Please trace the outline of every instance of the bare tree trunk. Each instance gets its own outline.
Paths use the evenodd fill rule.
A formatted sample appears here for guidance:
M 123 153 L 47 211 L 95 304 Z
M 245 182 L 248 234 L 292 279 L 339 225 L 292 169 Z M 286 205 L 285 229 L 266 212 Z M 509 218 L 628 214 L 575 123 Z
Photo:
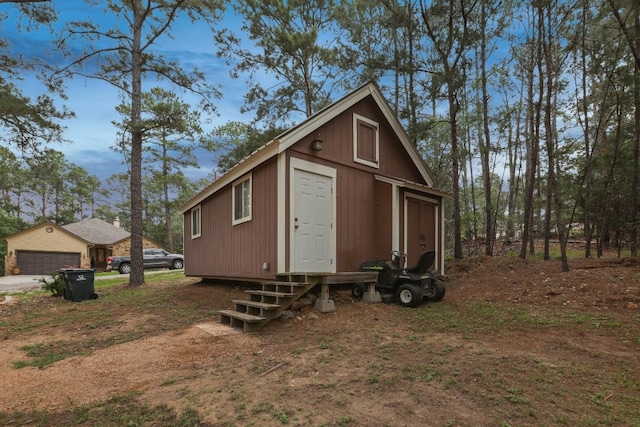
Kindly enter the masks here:
M 475 189 L 475 178 L 473 164 L 472 144 L 471 143 L 470 129 L 467 127 L 464 144 L 465 150 L 468 154 L 465 159 L 464 163 L 468 162 L 468 167 L 463 169 L 463 179 L 462 181 L 464 197 L 465 209 L 471 209 L 472 211 L 470 220 L 466 220 L 468 229 L 466 237 L 467 239 L 468 254 L 471 254 L 471 245 L 472 241 L 477 241 L 478 234 L 477 213 L 477 207 Z M 471 200 L 466 199 L 470 193 Z M 469 174 L 467 178 L 467 169 Z M 469 187 L 469 191 L 467 191 L 467 187 Z
M 599 216 L 597 238 L 597 254 L 598 258 L 603 257 L 603 252 L 604 244 L 607 238 L 609 227 L 609 219 L 611 196 L 610 186 L 613 180 L 619 152 L 622 130 L 622 123 L 624 115 L 622 111 L 620 96 L 618 94 L 616 103 L 617 109 L 615 135 L 613 139 L 614 143 L 613 157 L 611 163 L 608 173 L 604 181 L 604 189 L 605 199 L 602 208 L 601 215 Z
M 492 189 L 490 164 L 491 140 L 491 135 L 489 123 L 489 96 L 487 86 L 487 54 L 486 45 L 487 43 L 485 31 L 481 32 L 480 57 L 482 104 L 482 118 L 484 138 L 480 137 L 480 152 L 485 199 L 485 255 L 493 255 L 493 250 L 495 235 L 492 207 Z M 484 23 L 487 19 L 487 14 L 486 10 L 487 6 L 485 2 L 481 2 L 481 22 Z
M 518 177 L 521 173 L 522 158 L 520 152 L 521 122 L 521 107 L 518 107 L 517 111 L 513 113 L 509 113 L 509 118 L 514 114 L 516 122 L 515 131 L 512 131 L 511 120 L 509 120 L 510 124 L 507 126 L 508 130 L 508 144 L 507 148 L 508 154 L 509 180 L 509 188 L 507 208 L 506 238 L 511 239 L 515 238 L 515 229 L 514 218 L 516 214 L 516 210 L 517 196 L 519 192 L 520 181 Z M 521 98 L 517 105 L 521 106 L 523 103 L 524 91 L 520 89 Z M 505 96 L 506 106 L 506 110 L 510 111 L 508 100 L 508 96 Z
M 555 210 L 556 228 L 560 242 L 562 269 L 563 273 L 569 271 L 566 249 L 567 241 L 567 235 L 563 219 L 563 204 L 558 183 L 557 171 L 559 171 L 557 148 L 558 140 L 556 118 L 557 104 L 556 77 L 559 72 L 560 64 L 557 58 L 557 52 L 553 51 L 555 30 L 553 23 L 554 10 L 551 6 L 547 9 L 541 9 L 540 13 L 544 14 L 545 10 L 547 14 L 544 43 L 544 54 L 546 73 L 545 118 L 544 117 L 548 163 L 548 178 L 546 224 L 546 232 L 549 233 L 551 224 L 552 201 L 554 202 Z M 545 259 L 549 259 L 549 243 L 545 241 Z
M 526 144 L 527 142 L 525 181 L 524 210 L 522 243 L 520 257 L 524 259 L 527 255 L 527 244 L 533 240 L 534 194 L 538 163 L 539 139 L 536 130 L 536 122 L 539 122 L 539 113 L 540 107 L 539 102 L 534 102 L 534 89 L 535 67 L 539 57 L 532 49 L 530 61 L 527 65 L 527 127 Z
M 175 253 L 175 246 L 173 238 L 172 226 L 171 209 L 168 180 L 169 173 L 169 169 L 167 164 L 168 152 L 166 144 L 162 144 L 163 174 L 164 179 L 163 186 L 163 200 L 165 219 L 165 230 L 167 238 L 167 243 L 168 249 L 171 253 Z
M 447 90 L 447 96 L 449 109 L 452 165 L 452 183 L 454 235 L 454 258 L 459 259 L 463 258 L 461 232 L 461 215 L 459 195 L 459 171 L 460 153 L 458 137 L 457 115 L 460 108 L 456 95 L 464 85 L 464 69 L 462 61 L 470 45 L 469 34 L 470 16 L 477 2 L 468 3 L 463 0 L 458 1 L 450 0 L 446 9 L 438 9 L 446 23 L 445 27 L 435 28 L 430 19 L 428 8 L 425 1 L 421 0 L 420 5 L 421 13 L 429 39 L 433 42 L 435 51 L 440 60 Z M 446 36 L 437 35 L 443 32 Z
M 460 107 L 456 100 L 454 90 L 450 83 L 448 87 L 449 112 L 452 159 L 453 201 L 454 206 L 453 210 L 454 220 L 454 257 L 457 259 L 463 259 L 461 232 L 462 231 L 459 186 L 459 154 L 457 128 L 457 113 Z
M 609 4 L 618 23 L 625 36 L 631 52 L 635 60 L 634 81 L 634 106 L 635 110 L 634 115 L 635 122 L 634 129 L 634 139 L 633 162 L 632 189 L 630 216 L 631 226 L 631 256 L 637 256 L 638 246 L 638 227 L 640 219 L 638 201 L 638 186 L 640 183 L 640 5 L 637 1 L 629 2 L 629 6 L 633 11 L 628 15 L 634 18 L 631 27 L 620 14 L 620 8 L 615 4 L 615 0 L 609 0 Z
M 638 227 L 640 219 L 639 215 L 638 196 L 638 187 L 640 183 L 640 67 L 637 63 L 634 72 L 634 104 L 635 108 L 634 115 L 635 120 L 634 127 L 633 171 L 632 184 L 632 189 L 631 212 L 630 216 L 631 224 L 631 256 L 635 258 L 638 254 Z M 638 39 L 638 46 L 640 46 L 640 37 Z M 637 20 L 637 25 L 640 25 L 640 20 Z M 640 31 L 637 32 L 640 35 Z
M 413 18 L 414 12 L 413 7 L 413 3 L 408 2 L 407 7 L 407 30 L 408 52 L 408 59 L 409 63 L 407 64 L 409 85 L 407 92 L 408 92 L 408 111 L 410 111 L 409 124 L 411 139 L 414 146 L 416 146 L 418 141 L 417 132 L 417 124 L 418 120 L 417 113 L 417 105 L 415 90 L 414 41 L 414 23 Z
M 141 43 L 143 19 L 143 11 L 139 9 L 139 4 L 132 1 L 133 25 L 133 35 L 131 81 L 131 171 L 130 181 L 131 201 L 131 272 L 129 280 L 129 286 L 136 286 L 144 284 L 143 254 L 142 197 L 142 149 L 143 131 L 141 126 L 142 116 L 141 118 L 142 81 L 141 74 L 143 63 Z
M 588 2 L 583 2 L 580 38 L 581 48 L 580 65 L 582 92 L 582 104 L 581 102 L 585 158 L 589 165 L 592 159 L 591 150 L 591 135 L 589 107 L 589 96 L 587 86 L 587 78 L 588 74 L 587 63 L 587 53 L 586 38 L 587 32 Z M 585 258 L 591 258 L 591 243 L 593 236 L 593 231 L 591 205 L 592 177 L 590 166 L 585 172 L 585 191 L 584 214 L 585 252 Z

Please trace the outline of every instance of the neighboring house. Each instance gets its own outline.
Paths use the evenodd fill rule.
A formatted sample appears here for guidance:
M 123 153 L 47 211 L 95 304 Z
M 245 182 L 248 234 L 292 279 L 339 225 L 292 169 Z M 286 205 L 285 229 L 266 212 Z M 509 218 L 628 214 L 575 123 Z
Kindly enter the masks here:
M 184 255 L 189 261 L 185 266 L 185 275 L 207 278 L 247 279 L 256 280 L 273 278 L 276 274 L 355 272 L 365 260 L 390 259 L 393 249 L 407 252 L 409 264 L 416 261 L 423 251 L 437 250 L 434 268 L 444 269 L 444 211 L 443 198 L 449 195 L 432 188 L 433 179 L 421 156 L 412 144 L 376 85 L 370 82 L 264 145 L 183 205 L 179 210 L 184 216 Z
M 35 275 L 52 273 L 64 268 L 95 268 L 99 270 L 105 269 L 107 256 L 130 255 L 130 233 L 119 227 L 119 223 L 111 224 L 100 219 L 94 218 L 89 220 L 60 226 L 48 221 L 3 238 L 7 243 L 7 254 L 5 258 L 5 274 L 12 274 L 14 265 L 19 267 L 19 274 Z M 143 247 L 162 247 L 146 237 L 143 240 Z

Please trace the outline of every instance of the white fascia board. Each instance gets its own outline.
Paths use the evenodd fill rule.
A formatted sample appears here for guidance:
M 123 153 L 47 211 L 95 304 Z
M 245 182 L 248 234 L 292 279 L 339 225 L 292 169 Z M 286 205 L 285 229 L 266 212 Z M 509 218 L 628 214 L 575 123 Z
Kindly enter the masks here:
M 398 137 L 428 186 L 433 186 L 433 179 L 424 161 L 417 150 L 409 140 L 407 135 L 402 126 L 391 110 L 388 104 L 377 87 L 374 83 L 368 83 L 353 92 L 335 103 L 318 112 L 299 125 L 284 133 L 257 150 L 193 198 L 181 206 L 178 211 L 183 214 L 209 197 L 220 189 L 234 181 L 251 170 L 256 166 L 270 158 L 285 151 L 305 136 L 327 123 L 367 96 L 371 95 L 395 133 Z
M 428 186 L 432 187 L 434 183 L 433 178 L 420 154 L 409 139 L 404 129 L 390 108 L 388 103 L 384 98 L 379 90 L 370 91 L 374 99 L 381 109 L 388 122 L 398 137 Z
M 436 190 L 430 187 L 423 184 L 415 183 L 410 181 L 378 175 L 375 175 L 375 179 L 379 181 L 385 182 L 390 184 L 420 192 L 444 198 L 450 198 L 453 196 L 450 194 L 442 191 Z
M 305 136 L 329 122 L 355 104 L 374 92 L 372 89 L 373 85 L 369 84 L 359 89 L 337 102 L 320 111 L 298 126 L 294 128 L 289 132 L 280 136 L 281 143 L 279 148 L 281 152 L 286 150 L 299 141 Z
M 299 125 L 285 132 L 259 149 L 241 162 L 177 210 L 183 214 L 222 188 L 248 172 L 253 168 L 273 156 L 282 153 L 313 131 L 331 120 L 367 96 L 375 92 L 373 83 L 369 83 L 337 102 L 318 112 Z
M 196 206 L 215 193 L 227 185 L 231 184 L 243 176 L 251 171 L 257 166 L 261 164 L 278 153 L 279 140 L 272 140 L 248 157 L 243 160 L 218 179 L 213 182 L 206 188 L 199 193 L 180 207 L 178 211 L 182 214 Z

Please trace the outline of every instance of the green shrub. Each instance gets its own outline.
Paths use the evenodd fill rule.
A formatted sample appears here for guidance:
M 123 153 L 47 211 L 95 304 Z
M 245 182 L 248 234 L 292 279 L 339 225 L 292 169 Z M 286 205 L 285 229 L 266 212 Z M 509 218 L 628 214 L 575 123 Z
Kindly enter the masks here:
M 37 280 L 42 284 L 42 289 L 46 291 L 50 291 L 53 296 L 62 296 L 63 294 L 64 285 L 62 277 L 57 273 L 50 273 L 50 277 L 42 277 Z

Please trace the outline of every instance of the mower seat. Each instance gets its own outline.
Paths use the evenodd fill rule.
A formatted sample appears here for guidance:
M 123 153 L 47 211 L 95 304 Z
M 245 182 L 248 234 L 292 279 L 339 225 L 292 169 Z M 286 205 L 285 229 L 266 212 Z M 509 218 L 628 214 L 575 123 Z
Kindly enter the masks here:
M 410 267 L 407 267 L 406 272 L 409 273 L 419 274 L 428 273 L 429 269 L 434 262 L 436 254 L 436 251 L 428 251 L 422 253 L 419 258 L 416 264 Z

